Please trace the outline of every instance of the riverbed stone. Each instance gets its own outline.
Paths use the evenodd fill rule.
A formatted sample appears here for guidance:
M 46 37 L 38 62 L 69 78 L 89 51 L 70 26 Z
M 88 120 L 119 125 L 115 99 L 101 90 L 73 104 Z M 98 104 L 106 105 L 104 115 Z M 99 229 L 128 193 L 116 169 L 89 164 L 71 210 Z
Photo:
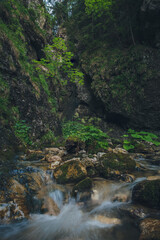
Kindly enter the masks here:
M 140 223 L 140 227 L 141 233 L 139 240 L 160 240 L 160 219 L 147 218 L 145 219 Z
M 85 166 L 78 160 L 68 160 L 62 164 L 57 168 L 54 171 L 54 176 L 57 182 L 60 183 L 68 183 L 77 182 L 85 178 L 87 174 L 87 172 Z
M 50 163 L 53 162 L 53 163 L 58 161 L 59 162 L 63 161 L 62 160 L 61 157 L 57 155 L 47 154 L 45 157 L 46 161 Z
M 160 209 L 160 180 L 154 180 L 152 181 L 146 180 L 139 183 L 133 188 L 132 197 L 133 202 L 143 204 L 141 205 L 147 206 L 152 208 L 156 208 Z

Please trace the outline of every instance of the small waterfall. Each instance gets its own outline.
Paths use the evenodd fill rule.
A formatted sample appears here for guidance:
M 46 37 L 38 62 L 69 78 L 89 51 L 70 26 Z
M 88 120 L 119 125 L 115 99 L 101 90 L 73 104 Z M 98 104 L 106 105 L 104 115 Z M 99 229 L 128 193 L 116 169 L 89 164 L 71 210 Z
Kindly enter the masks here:
M 29 239 L 36 240 L 51 240 L 66 239 L 66 237 L 69 239 L 83 239 L 87 240 L 92 239 L 98 239 L 96 231 L 98 229 L 107 228 L 111 228 L 114 224 L 105 224 L 91 218 L 88 213 L 84 213 L 76 203 L 72 200 L 70 203 L 63 206 L 59 215 L 57 216 L 41 215 L 39 214 L 31 216 L 31 219 L 27 225 L 23 223 L 15 225 L 11 225 L 7 232 L 4 231 L 4 238 L 2 239 L 9 240 L 31 240 Z
M 50 196 L 60 209 L 62 208 L 63 204 L 64 196 L 63 198 L 63 193 L 59 190 L 58 189 L 54 191 L 49 193 L 49 198 Z

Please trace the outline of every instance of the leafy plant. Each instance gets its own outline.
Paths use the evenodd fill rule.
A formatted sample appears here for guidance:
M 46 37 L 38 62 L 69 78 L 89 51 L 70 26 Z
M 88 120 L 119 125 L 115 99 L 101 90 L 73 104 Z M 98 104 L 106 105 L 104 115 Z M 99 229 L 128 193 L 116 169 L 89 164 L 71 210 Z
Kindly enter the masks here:
M 158 140 L 157 142 L 158 136 L 155 135 L 155 134 L 143 131 L 137 132 L 135 130 L 131 129 L 129 129 L 127 135 L 123 135 L 124 139 L 125 137 L 123 144 L 123 148 L 127 150 L 130 150 L 135 148 L 134 143 L 133 145 L 133 140 L 136 140 L 134 139 L 141 141 L 149 142 L 152 143 L 157 146 L 160 145 L 160 143 Z
M 77 121 L 69 121 L 65 123 L 64 122 L 62 129 L 64 138 L 66 139 L 70 137 L 75 137 L 84 142 L 85 142 L 87 149 L 88 149 L 93 146 L 96 149 L 105 149 L 108 147 L 108 143 L 107 141 L 108 135 L 96 127 L 92 125 L 86 125 Z
M 14 126 L 14 131 L 15 135 L 24 146 L 31 145 L 32 143 L 31 139 L 30 141 L 29 133 L 30 127 L 26 125 L 25 120 L 20 120 L 16 122 Z

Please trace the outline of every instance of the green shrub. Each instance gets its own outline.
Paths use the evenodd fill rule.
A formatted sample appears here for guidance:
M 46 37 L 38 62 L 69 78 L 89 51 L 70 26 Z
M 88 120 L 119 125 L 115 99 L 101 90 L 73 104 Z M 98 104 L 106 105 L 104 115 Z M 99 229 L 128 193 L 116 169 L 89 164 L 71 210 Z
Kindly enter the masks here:
M 41 74 L 41 73 L 47 77 L 51 77 L 53 82 L 66 85 L 68 81 L 73 82 L 78 82 L 79 84 L 83 84 L 84 79 L 83 78 L 83 73 L 79 71 L 75 68 L 74 69 L 73 64 L 71 61 L 73 55 L 72 53 L 67 51 L 67 46 L 65 45 L 65 41 L 61 38 L 56 37 L 53 39 L 53 43 L 52 45 L 48 45 L 44 48 L 45 58 L 41 58 L 41 61 L 33 60 L 37 67 L 36 68 L 39 74 Z
M 29 133 L 30 127 L 26 125 L 25 120 L 20 120 L 16 122 L 14 126 L 14 131 L 15 135 L 21 143 L 22 144 L 25 146 L 33 144 L 32 143 L 32 142 L 29 137 Z
M 65 123 L 64 123 L 62 127 L 63 135 L 65 139 L 69 138 L 70 137 L 74 137 L 78 138 L 82 141 L 85 142 L 87 149 L 92 151 L 94 147 L 94 150 L 101 149 L 105 149 L 108 147 L 108 143 L 107 141 L 108 135 L 96 127 L 92 125 L 86 125 L 77 121 L 69 121 Z

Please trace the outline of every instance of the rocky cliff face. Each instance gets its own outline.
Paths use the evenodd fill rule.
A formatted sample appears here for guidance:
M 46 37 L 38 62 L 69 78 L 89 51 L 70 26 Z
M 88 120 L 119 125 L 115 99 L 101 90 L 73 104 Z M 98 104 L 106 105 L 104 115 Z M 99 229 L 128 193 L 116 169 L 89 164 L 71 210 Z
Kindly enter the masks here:
M 24 141 L 27 133 L 29 134 L 27 127 L 30 127 L 30 136 L 32 139 L 36 139 L 40 142 L 42 137 L 48 136 L 53 137 L 52 132 L 56 132 L 58 128 L 58 122 L 54 103 L 56 99 L 55 93 L 47 92 L 45 87 L 50 88 L 50 83 L 42 75 L 40 79 L 36 74 L 36 68 L 31 61 L 34 59 L 38 60 L 44 56 L 44 54 L 42 50 L 46 44 L 52 42 L 52 33 L 51 20 L 43 5 L 43 1 L 39 0 L 35 1 L 23 0 L 14 1 L 14 0 L 0 1 L 0 84 L 0 146 L 3 148 L 9 144 L 13 145 L 17 140 L 17 136 L 20 136 Z
M 95 114 L 100 116 L 106 121 L 114 123 L 126 128 L 134 128 L 155 130 L 159 130 L 160 112 L 159 104 L 160 94 L 159 88 L 160 84 L 160 30 L 160 8 L 159 1 L 138 0 L 135 5 L 132 1 L 119 1 L 114 4 L 111 11 L 112 19 L 107 14 L 102 18 L 95 17 L 93 22 L 91 17 L 84 14 L 81 8 L 85 11 L 85 7 L 82 0 L 81 4 L 78 2 L 70 22 L 70 26 L 66 25 L 68 35 L 69 39 L 75 47 L 75 52 L 83 70 L 86 76 L 86 81 L 89 87 L 89 91 L 92 92 L 92 100 L 89 102 L 83 98 L 83 104 L 93 110 L 94 109 Z M 76 13 L 81 11 L 82 18 Z
M 106 120 L 120 125 L 123 127 L 144 128 L 149 129 L 159 129 L 160 111 L 160 71 L 160 54 L 159 49 L 138 45 L 126 50 L 114 50 L 103 52 L 101 49 L 95 53 L 88 55 L 83 55 L 82 66 L 86 74 L 86 78 L 90 81 L 91 88 L 96 98 L 100 100 L 104 110 L 103 113 Z

